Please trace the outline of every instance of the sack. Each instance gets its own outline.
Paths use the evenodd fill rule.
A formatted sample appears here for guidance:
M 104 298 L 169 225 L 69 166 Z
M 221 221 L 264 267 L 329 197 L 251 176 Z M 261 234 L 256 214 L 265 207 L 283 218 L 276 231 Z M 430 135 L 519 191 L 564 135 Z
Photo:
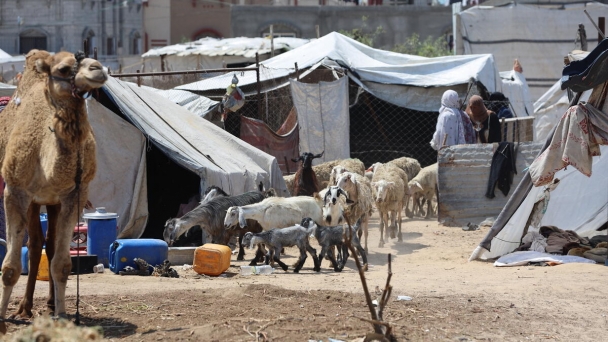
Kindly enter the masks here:
M 230 85 L 227 89 L 227 93 L 225 94 L 222 102 L 225 109 L 230 111 L 235 112 L 242 107 L 245 103 L 245 96 L 240 88 L 233 85 Z

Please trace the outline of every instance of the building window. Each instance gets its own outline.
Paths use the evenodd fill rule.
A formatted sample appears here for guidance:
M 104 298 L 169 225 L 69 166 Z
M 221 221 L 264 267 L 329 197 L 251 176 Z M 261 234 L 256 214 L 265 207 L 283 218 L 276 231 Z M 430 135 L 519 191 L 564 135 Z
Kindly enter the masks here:
M 97 46 L 97 39 L 93 30 L 89 29 L 85 29 L 83 36 L 83 40 L 85 43 L 85 48 L 83 48 L 87 51 L 84 51 L 87 56 L 93 57 L 94 55 L 94 50 Z
M 130 49 L 129 53 L 133 55 L 138 55 L 142 54 L 142 41 L 141 36 L 138 31 L 133 31 L 130 35 Z
M 46 34 L 40 31 L 36 30 L 30 30 L 22 32 L 19 36 L 19 54 L 27 54 L 30 50 L 35 49 L 44 50 L 48 50 L 47 43 L 47 38 Z
M 111 37 L 110 37 L 106 39 L 106 55 L 114 55 L 116 54 L 115 43 L 115 39 Z

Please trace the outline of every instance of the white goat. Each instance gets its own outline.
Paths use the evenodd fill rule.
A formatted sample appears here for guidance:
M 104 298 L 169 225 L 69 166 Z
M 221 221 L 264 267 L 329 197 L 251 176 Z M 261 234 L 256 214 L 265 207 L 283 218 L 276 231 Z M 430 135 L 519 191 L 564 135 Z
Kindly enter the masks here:
M 283 228 L 299 224 L 304 217 L 310 217 L 317 222 L 322 222 L 322 208 L 323 202 L 318 193 L 314 197 L 306 196 L 299 196 L 286 198 L 280 197 L 273 197 L 267 198 L 260 202 L 251 205 L 239 206 L 235 206 L 228 208 L 224 221 L 224 225 L 227 229 L 234 226 L 238 223 L 241 228 L 247 227 L 247 219 L 256 220 L 262 227 L 266 231 L 273 228 Z
M 337 181 L 337 186 L 342 189 L 348 194 L 348 198 L 352 204 L 346 207 L 344 214 L 352 226 L 359 220 L 360 220 L 361 229 L 359 230 L 359 234 L 363 234 L 365 238 L 365 250 L 368 250 L 367 244 L 368 234 L 368 226 L 369 220 L 373 212 L 373 201 L 371 185 L 370 181 L 364 176 L 355 173 L 348 172 L 341 174 Z

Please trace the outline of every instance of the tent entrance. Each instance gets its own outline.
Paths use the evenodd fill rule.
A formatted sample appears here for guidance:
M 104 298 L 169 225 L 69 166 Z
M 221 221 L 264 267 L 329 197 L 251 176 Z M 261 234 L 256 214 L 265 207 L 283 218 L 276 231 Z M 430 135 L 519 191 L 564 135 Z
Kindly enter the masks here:
M 147 170 L 148 206 L 149 217 L 145 230 L 140 238 L 150 238 L 163 239 L 163 234 L 165 222 L 169 219 L 177 216 L 181 204 L 187 203 L 189 199 L 196 195 L 200 202 L 200 177 L 177 164 L 167 156 L 154 144 L 150 144 L 146 157 Z M 200 246 L 201 240 L 200 234 L 194 234 L 198 236 L 198 243 Z M 189 236 L 189 240 L 194 240 L 197 236 Z

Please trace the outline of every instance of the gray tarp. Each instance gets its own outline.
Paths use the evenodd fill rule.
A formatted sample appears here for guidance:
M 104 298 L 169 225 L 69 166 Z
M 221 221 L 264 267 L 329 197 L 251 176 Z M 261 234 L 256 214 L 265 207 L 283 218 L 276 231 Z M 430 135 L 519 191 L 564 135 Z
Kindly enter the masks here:
M 295 80 L 290 80 L 291 90 L 294 105 L 297 111 L 300 142 L 300 152 L 310 152 L 316 154 L 325 151 L 323 157 L 316 160 L 316 164 L 328 161 L 350 158 L 349 125 L 348 82 L 347 76 L 332 82 L 321 82 L 314 84 L 301 83 Z
M 93 99 L 87 101 L 88 116 L 96 138 L 97 148 L 96 154 L 97 168 L 95 177 L 89 186 L 89 198 L 94 207 L 105 207 L 108 212 L 118 213 L 119 238 L 140 238 L 145 228 L 148 217 L 148 211 L 145 138 L 139 130 Z
M 189 111 L 165 98 L 131 83 L 123 82 L 110 77 L 104 88 L 117 103 L 124 115 L 167 155 L 178 164 L 201 177 L 201 189 L 214 185 L 221 187 L 229 194 L 238 194 L 257 189 L 257 184 L 262 181 L 266 188 L 273 187 L 279 195 L 284 196 L 288 194 L 281 171 L 275 158 L 255 148 Z
M 464 92 L 471 78 L 481 81 L 490 92 L 500 91 L 502 86 L 492 54 L 457 56 L 447 56 L 432 58 L 403 54 L 372 48 L 336 32 L 332 32 L 297 48 L 265 61 L 261 62 L 260 79 L 265 91 L 286 81 L 288 77 L 295 77 L 295 62 L 300 70 L 312 68 L 324 60 L 330 60 L 349 70 L 348 76 L 361 85 L 365 84 L 365 88 L 375 96 L 398 106 L 423 111 L 437 111 L 443 91 L 464 84 Z M 230 84 L 233 75 L 229 73 L 176 87 L 176 89 L 202 93 L 208 97 L 207 93 L 222 94 L 226 86 Z M 243 88 L 247 85 L 255 84 L 257 80 L 255 72 L 247 72 L 239 78 L 239 86 Z

